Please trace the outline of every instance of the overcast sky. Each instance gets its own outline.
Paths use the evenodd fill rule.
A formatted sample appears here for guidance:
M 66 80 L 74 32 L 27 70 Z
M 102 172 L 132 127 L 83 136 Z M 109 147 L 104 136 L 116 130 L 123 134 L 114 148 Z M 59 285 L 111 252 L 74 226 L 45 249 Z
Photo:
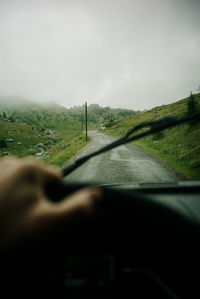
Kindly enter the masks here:
M 97 103 L 103 106 L 122 107 L 139 110 L 169 103 L 185 97 L 192 91 L 196 91 L 200 83 L 200 0 L 79 0 L 0 0 L 0 95 L 17 95 L 33 99 L 44 100 L 55 100 L 67 107 L 82 104 L 86 99 L 89 103 Z

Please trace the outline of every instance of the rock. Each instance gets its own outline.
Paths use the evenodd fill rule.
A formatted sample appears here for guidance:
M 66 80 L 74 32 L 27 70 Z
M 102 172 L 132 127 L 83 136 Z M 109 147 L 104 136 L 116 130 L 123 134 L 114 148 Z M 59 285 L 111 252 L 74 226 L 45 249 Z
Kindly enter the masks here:
M 181 147 L 181 144 L 178 144 L 178 147 Z
M 7 142 L 13 142 L 15 140 L 13 139 L 9 138 L 11 139 L 7 139 Z
M 54 135 L 52 131 L 48 130 L 45 130 L 45 133 L 48 135 Z
M 53 133 L 53 132 L 49 130 L 45 130 L 45 133 L 48 135 L 50 135 L 48 136 L 54 139 L 56 139 L 55 133 Z
M 36 145 L 36 148 L 41 149 L 41 148 L 44 149 L 45 147 L 46 146 L 42 143 L 40 143 Z
M 10 155 L 10 153 L 9 152 L 5 152 L 1 155 Z
M 44 153 L 42 152 L 38 153 L 37 153 L 34 155 L 38 157 L 43 156 Z
M 17 142 L 17 145 L 21 145 L 22 143 L 21 142 Z
M 153 144 L 158 144 L 158 141 L 153 141 Z

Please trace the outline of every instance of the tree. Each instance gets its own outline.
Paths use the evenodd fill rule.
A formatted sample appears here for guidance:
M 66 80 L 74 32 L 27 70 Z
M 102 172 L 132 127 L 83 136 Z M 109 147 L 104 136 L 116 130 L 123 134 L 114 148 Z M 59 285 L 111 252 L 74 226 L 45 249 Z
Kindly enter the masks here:
M 193 95 L 191 91 L 190 97 L 187 102 L 187 112 L 188 116 L 191 116 L 195 114 L 196 112 L 196 104 L 194 95 Z
M 10 116 L 9 119 L 11 122 L 14 122 L 14 120 L 13 116 Z
M 6 148 L 7 147 L 7 143 L 6 143 L 5 139 L 1 139 L 0 142 L 0 148 Z

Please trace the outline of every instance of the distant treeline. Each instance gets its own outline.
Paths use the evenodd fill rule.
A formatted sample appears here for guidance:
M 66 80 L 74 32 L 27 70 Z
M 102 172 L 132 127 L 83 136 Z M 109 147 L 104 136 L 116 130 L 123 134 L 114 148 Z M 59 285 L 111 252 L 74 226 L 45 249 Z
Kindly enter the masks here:
M 30 125 L 35 125 L 43 129 L 49 128 L 53 129 L 65 127 L 74 128 L 81 127 L 81 124 L 84 120 L 85 115 L 83 106 L 77 106 L 68 109 L 55 103 L 49 103 L 41 104 L 35 103 L 30 101 L 17 98 L 6 98 L 0 97 L 0 118 L 8 121 L 13 122 L 26 123 Z M 97 104 L 93 104 L 88 106 L 88 120 L 89 126 L 98 128 L 101 126 L 107 126 L 111 125 L 114 121 L 123 118 L 132 116 L 136 114 L 137 112 L 133 110 L 123 109 L 115 109 L 108 107 L 101 107 Z
M 89 123 L 93 124 L 99 127 L 100 126 L 108 126 L 116 120 L 117 120 L 135 115 L 137 112 L 133 110 L 127 109 L 115 108 L 105 107 L 101 107 L 97 104 L 92 104 L 88 106 L 88 119 Z M 78 118 L 80 121 L 85 118 L 84 114 L 84 110 L 83 106 L 76 106 L 74 107 L 69 109 L 69 115 L 74 118 Z

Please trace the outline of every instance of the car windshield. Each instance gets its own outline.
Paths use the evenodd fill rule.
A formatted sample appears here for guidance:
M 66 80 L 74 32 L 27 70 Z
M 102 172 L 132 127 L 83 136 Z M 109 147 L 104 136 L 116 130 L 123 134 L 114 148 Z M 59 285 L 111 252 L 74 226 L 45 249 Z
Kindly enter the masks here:
M 199 77 L 200 61 L 199 57 L 200 45 L 199 33 L 200 17 L 200 2 L 193 0 L 189 1 L 139 0 L 66 1 L 56 0 L 47 1 L 4 0 L 0 2 L 0 79 L 0 159 L 7 156 L 30 157 L 61 168 L 70 166 L 78 159 L 88 155 L 124 136 L 134 127 L 141 126 L 135 134 L 145 133 L 151 126 L 141 127 L 144 123 L 157 121 L 169 117 L 179 119 L 193 116 L 200 113 L 200 81 Z M 169 184 L 200 179 L 200 122 L 196 119 L 181 125 L 165 129 L 130 143 L 119 146 L 94 157 L 66 176 L 66 182 L 83 182 L 107 185 Z

